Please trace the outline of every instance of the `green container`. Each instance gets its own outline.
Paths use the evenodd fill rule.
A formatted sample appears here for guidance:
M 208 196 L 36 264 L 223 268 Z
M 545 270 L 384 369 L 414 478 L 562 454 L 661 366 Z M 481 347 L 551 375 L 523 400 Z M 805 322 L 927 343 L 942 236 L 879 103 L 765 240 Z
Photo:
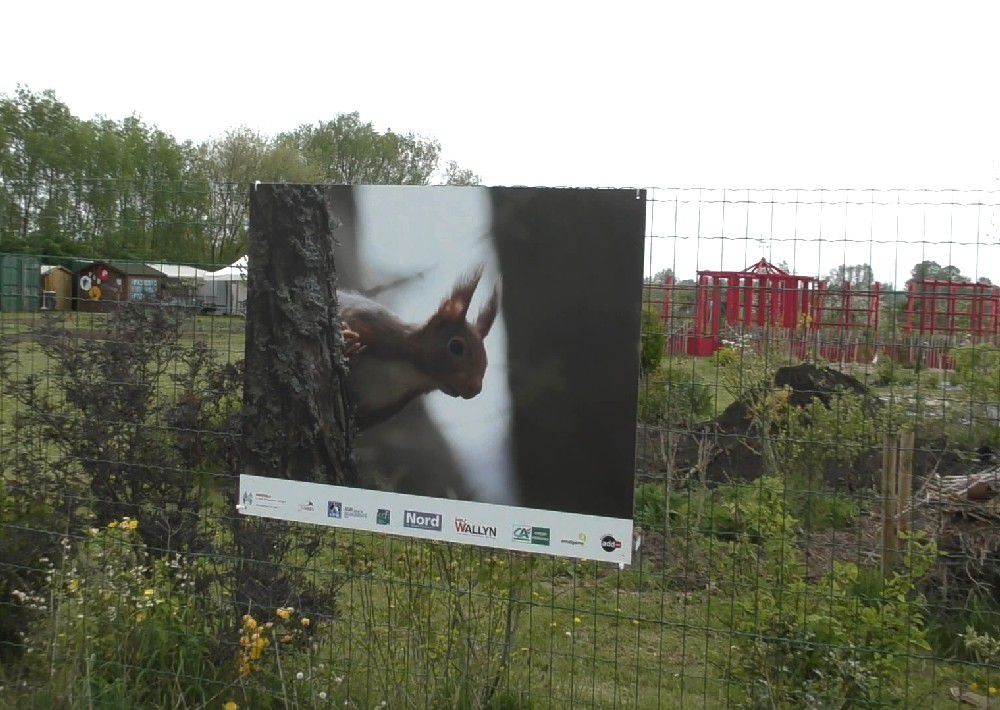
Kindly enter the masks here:
M 0 255 L 0 312 L 28 312 L 40 310 L 41 302 L 41 284 L 40 259 L 34 256 L 20 255 Z

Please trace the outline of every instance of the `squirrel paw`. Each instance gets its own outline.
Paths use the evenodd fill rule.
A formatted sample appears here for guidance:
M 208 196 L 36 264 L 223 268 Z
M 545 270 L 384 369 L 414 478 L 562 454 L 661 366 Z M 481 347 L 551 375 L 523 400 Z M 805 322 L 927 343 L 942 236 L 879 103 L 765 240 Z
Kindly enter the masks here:
M 341 329 L 345 345 L 345 354 L 349 357 L 356 355 L 363 351 L 365 347 L 361 340 L 361 336 L 357 332 L 353 330 L 344 322 Z

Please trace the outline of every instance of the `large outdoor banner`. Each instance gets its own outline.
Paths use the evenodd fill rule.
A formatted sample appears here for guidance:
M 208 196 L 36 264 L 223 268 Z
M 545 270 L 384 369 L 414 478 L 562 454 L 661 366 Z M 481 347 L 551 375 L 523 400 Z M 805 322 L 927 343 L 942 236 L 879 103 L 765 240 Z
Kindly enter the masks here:
M 243 514 L 563 556 L 630 563 L 632 551 L 632 521 L 642 274 L 646 209 L 643 190 L 391 186 L 325 186 L 320 189 L 330 214 L 336 284 L 297 276 L 278 288 L 264 278 L 280 278 L 287 259 L 313 247 L 286 243 L 282 224 L 302 224 L 296 215 L 273 215 L 255 225 L 252 193 L 247 316 L 247 378 L 293 366 L 292 380 L 314 383 L 320 357 L 336 364 L 327 347 L 301 347 L 278 362 L 262 362 L 253 338 L 274 337 L 276 309 L 264 306 L 263 288 L 286 289 L 308 309 L 330 307 L 329 333 L 317 330 L 317 342 L 333 334 L 344 355 L 341 400 L 315 403 L 354 423 L 342 431 L 311 433 L 308 447 L 349 447 L 349 457 L 330 455 L 331 467 L 345 470 L 319 476 L 256 457 L 240 478 L 240 509 Z M 250 409 L 280 411 L 282 402 L 261 402 L 258 394 Z M 298 419 L 287 421 L 290 437 Z

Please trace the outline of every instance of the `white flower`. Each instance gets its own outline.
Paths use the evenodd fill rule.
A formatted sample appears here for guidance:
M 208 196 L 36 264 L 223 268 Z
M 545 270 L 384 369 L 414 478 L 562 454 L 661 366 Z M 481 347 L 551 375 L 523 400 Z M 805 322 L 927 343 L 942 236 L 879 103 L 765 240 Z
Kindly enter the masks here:
M 296 673 L 296 678 L 297 680 L 301 680 L 304 679 L 304 673 L 300 671 L 301 672 Z
M 320 699 L 325 701 L 327 698 L 327 694 L 325 691 L 321 691 L 317 694 Z

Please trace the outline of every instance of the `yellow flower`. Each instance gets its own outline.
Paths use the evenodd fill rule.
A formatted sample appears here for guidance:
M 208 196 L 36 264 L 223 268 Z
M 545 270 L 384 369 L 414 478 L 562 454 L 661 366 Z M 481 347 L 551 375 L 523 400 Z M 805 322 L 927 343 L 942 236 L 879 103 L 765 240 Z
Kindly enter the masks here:
M 996 696 L 1000 691 L 997 687 L 990 686 L 988 690 L 990 696 Z
M 305 617 L 303 617 L 300 621 L 301 625 L 304 627 L 309 627 L 311 622 L 309 618 Z
M 145 589 L 143 593 L 145 597 L 150 597 L 154 596 L 155 592 L 153 589 Z
M 136 622 L 141 623 L 146 620 L 147 616 L 146 612 L 140 612 L 136 617 Z
M 278 617 L 284 620 L 289 619 L 291 615 L 293 610 L 289 607 L 284 607 L 277 609 L 276 613 Z
M 970 683 L 970 688 L 973 692 L 974 691 L 978 690 L 978 683 L 974 682 Z
M 580 617 L 574 617 L 574 623 L 578 624 L 582 623 L 582 621 Z
M 126 523 L 128 524 L 127 525 L 128 529 L 133 530 L 137 529 L 138 525 L 138 521 L 136 520 L 131 520 Z
M 118 522 L 116 521 L 112 521 L 108 523 L 107 527 L 110 528 L 117 528 L 118 526 Z
M 257 622 L 253 617 L 248 614 L 243 617 L 244 626 L 248 629 L 252 630 L 257 628 Z
M 69 591 L 74 592 L 79 588 L 79 582 L 75 579 L 71 579 L 68 584 Z
M 223 706 L 223 710 L 238 710 L 238 706 L 236 702 L 231 700 L 226 702 Z

